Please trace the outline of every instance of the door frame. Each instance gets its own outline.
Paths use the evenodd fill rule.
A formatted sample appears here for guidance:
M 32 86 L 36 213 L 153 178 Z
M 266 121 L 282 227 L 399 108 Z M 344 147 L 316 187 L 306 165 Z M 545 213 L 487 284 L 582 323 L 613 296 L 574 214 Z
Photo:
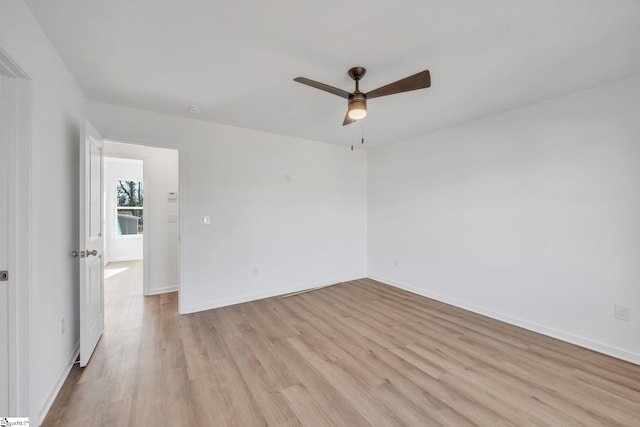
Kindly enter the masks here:
M 32 383 L 34 362 L 33 357 L 32 298 L 31 292 L 32 282 L 32 267 L 35 263 L 34 238 L 36 231 L 33 227 L 34 198 L 32 171 L 36 160 L 32 144 L 32 81 L 26 72 L 0 46 L 0 72 L 8 78 L 13 114 L 6 118 L 9 132 L 8 153 L 9 166 L 8 175 L 9 193 L 7 202 L 8 210 L 8 266 L 10 277 L 8 297 L 9 313 L 9 411 L 11 416 L 27 416 L 32 420 L 37 421 L 36 410 L 33 406 L 35 388 Z
M 107 136 L 103 136 L 105 144 L 114 144 L 135 145 L 145 147 L 175 150 L 178 155 L 178 236 L 178 300 L 178 314 L 184 314 L 184 310 L 181 309 L 182 291 L 182 285 L 185 279 L 181 261 L 183 258 L 182 232 L 183 226 L 182 220 L 183 216 L 183 201 L 185 197 L 183 170 L 183 157 L 181 148 L 178 146 L 158 144 L 151 142 L 134 138 L 128 139 L 115 139 Z M 149 240 L 151 237 L 151 233 L 144 232 L 143 237 L 143 295 L 146 296 L 150 295 L 150 286 L 149 282 L 150 274 L 149 267 L 150 269 Z M 138 160 L 147 161 L 146 156 L 106 154 L 106 157 Z M 149 182 L 147 168 L 143 166 L 143 179 L 146 189 Z M 148 223 L 149 214 L 148 211 L 144 213 Z M 145 230 L 148 230 L 147 225 L 145 225 Z

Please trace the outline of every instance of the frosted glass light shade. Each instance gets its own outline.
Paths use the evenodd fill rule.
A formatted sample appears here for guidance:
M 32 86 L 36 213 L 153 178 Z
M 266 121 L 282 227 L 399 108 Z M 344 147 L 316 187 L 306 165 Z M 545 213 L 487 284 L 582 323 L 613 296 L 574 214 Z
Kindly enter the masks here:
M 359 96 L 357 95 L 352 97 L 349 101 L 348 116 L 353 120 L 358 120 L 362 119 L 367 116 L 366 98 L 363 96 Z

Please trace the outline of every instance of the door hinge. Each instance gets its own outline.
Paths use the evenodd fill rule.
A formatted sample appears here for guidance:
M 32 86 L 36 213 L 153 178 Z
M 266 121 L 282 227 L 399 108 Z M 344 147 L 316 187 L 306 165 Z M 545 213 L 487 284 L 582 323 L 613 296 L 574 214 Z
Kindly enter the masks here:
M 8 271 L 0 271 L 0 281 L 8 281 Z

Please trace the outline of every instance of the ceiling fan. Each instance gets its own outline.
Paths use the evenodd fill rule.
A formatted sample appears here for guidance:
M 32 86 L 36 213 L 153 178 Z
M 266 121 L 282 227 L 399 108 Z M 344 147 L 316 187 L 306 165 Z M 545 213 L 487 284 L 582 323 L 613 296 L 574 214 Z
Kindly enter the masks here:
M 362 67 L 353 67 L 348 71 L 348 75 L 355 81 L 355 91 L 351 93 L 341 89 L 302 77 L 295 77 L 294 81 L 328 92 L 339 96 L 348 100 L 348 110 L 342 126 L 350 124 L 365 117 L 367 113 L 367 99 L 390 95 L 419 89 L 428 88 L 431 84 L 429 71 L 426 70 L 378 88 L 366 93 L 360 92 L 359 83 L 366 73 L 366 69 Z

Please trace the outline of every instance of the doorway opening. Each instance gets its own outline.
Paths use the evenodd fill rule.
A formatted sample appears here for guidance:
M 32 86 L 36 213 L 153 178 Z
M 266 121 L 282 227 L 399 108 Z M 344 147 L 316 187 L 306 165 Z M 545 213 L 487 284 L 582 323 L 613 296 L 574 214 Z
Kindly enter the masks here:
M 105 331 L 114 331 L 126 326 L 122 321 L 129 322 L 131 299 L 140 298 L 144 293 L 144 221 L 145 217 L 144 188 L 144 160 L 104 156 L 104 264 Z M 108 146 L 104 150 L 108 152 Z
M 138 159 L 111 157 L 105 157 L 104 162 L 104 243 L 104 255 L 105 303 L 109 302 L 112 291 L 119 295 L 137 296 L 144 295 L 144 221 L 145 217 L 144 188 L 144 160 Z M 120 280 L 110 280 L 114 275 L 127 275 L 126 285 L 120 284 L 117 290 L 113 290 L 113 283 L 120 283 Z M 133 275 L 126 274 L 130 268 L 140 272 Z
M 104 145 L 104 205 L 105 267 L 104 272 L 105 312 L 105 330 L 128 328 L 134 320 L 144 296 L 154 295 L 179 291 L 179 206 L 178 199 L 179 177 L 179 150 L 139 145 L 105 140 Z

